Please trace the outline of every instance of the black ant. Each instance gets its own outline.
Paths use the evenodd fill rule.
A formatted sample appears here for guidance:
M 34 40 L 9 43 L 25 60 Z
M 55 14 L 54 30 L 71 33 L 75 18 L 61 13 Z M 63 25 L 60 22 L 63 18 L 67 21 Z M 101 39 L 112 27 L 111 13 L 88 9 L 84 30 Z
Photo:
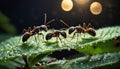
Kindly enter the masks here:
M 52 38 L 53 37 L 57 37 L 57 40 L 59 38 L 61 40 L 59 37 L 60 35 L 64 37 L 65 39 L 67 36 L 66 32 L 60 30 L 56 30 L 54 31 L 53 29 L 53 32 L 47 33 L 46 36 L 46 40 L 48 40 Z
M 22 37 L 22 42 L 24 42 L 28 40 L 30 36 L 34 35 L 33 34 L 30 27 L 29 26 L 28 30 L 24 29 L 23 32 L 24 33 Z
M 38 26 L 34 26 L 33 31 L 29 26 L 28 30 L 24 29 L 23 31 L 24 33 L 22 37 L 22 42 L 24 42 L 28 40 L 30 36 L 37 34 L 42 35 L 44 34 L 40 33 L 39 32 L 39 31 L 43 31 L 42 30 L 46 32 L 48 31 L 48 27 L 47 29 L 49 23 L 53 22 L 54 21 L 56 20 L 54 19 L 53 19 L 49 21 L 46 23 L 46 18 L 47 18 L 46 14 L 44 14 L 45 16 L 44 25 Z
M 70 28 L 69 25 L 67 25 L 67 23 L 65 23 L 63 20 L 60 20 L 60 22 L 64 23 L 66 26 L 69 27 L 68 29 L 68 32 L 70 34 L 73 33 L 75 31 L 74 36 L 76 33 L 87 33 L 93 36 L 96 36 L 96 33 L 95 30 L 93 29 L 91 24 L 88 24 L 88 26 L 87 27 L 85 23 L 83 23 L 83 27 L 79 25 L 79 26 L 76 26 L 74 27 L 74 26 L 71 26 Z M 76 31 L 75 30 L 76 30 Z
M 66 32 L 59 30 L 53 30 L 52 32 L 48 33 L 47 33 L 45 38 L 47 39 L 45 40 L 49 40 L 53 37 L 57 37 L 57 40 L 59 38 L 61 42 L 61 39 L 59 37 L 60 35 L 64 37 L 65 38 L 67 38 L 67 36 Z M 67 24 L 62 22 L 64 24 L 69 27 Z
M 96 33 L 94 29 L 93 29 L 91 24 L 89 23 L 87 27 L 85 22 L 84 24 L 83 22 L 83 29 L 84 27 L 86 31 L 84 32 L 86 32 L 92 36 L 96 36 Z

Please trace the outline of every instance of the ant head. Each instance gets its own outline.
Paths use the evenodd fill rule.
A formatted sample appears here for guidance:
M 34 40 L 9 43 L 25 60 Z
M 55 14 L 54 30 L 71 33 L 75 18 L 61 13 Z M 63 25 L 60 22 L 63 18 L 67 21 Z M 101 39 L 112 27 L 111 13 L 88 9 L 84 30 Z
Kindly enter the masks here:
M 67 36 L 66 32 L 62 31 L 61 31 L 60 35 L 61 34 L 65 39 Z
M 48 29 L 46 25 L 41 25 L 40 28 L 40 30 L 44 30 L 46 33 L 48 30 Z
M 69 34 L 73 33 L 75 31 L 75 27 L 70 27 L 68 31 Z

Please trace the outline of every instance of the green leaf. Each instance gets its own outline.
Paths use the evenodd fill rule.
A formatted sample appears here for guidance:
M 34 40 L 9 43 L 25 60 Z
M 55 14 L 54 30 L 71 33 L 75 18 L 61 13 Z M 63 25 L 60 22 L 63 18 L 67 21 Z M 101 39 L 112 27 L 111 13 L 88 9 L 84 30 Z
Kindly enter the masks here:
M 82 57 L 74 59 L 70 61 L 66 64 L 65 63 L 64 69 L 89 69 L 101 66 L 112 64 L 117 62 L 120 61 L 120 52 L 116 53 L 109 53 L 97 55 L 89 56 Z
M 4 41 L 10 38 L 11 36 L 12 38 L 12 35 L 6 34 L 0 34 L 0 42 Z
M 116 53 L 108 53 L 95 55 L 91 56 L 89 55 L 82 57 L 81 57 L 74 59 L 65 61 L 67 60 L 60 60 L 49 64 L 45 67 L 43 68 L 46 69 L 91 69 L 97 67 L 108 65 L 113 64 L 120 61 L 120 52 Z
M 2 64 L 0 64 L 0 68 L 3 69 L 16 69 L 16 67 L 22 67 L 24 64 L 24 62 L 21 57 L 18 57 L 18 58 L 11 61 L 6 62 Z
M 47 51 L 45 52 L 37 55 L 35 56 L 34 54 L 34 58 L 28 63 L 30 63 L 30 67 L 31 67 L 35 64 L 39 62 L 41 60 L 46 56 L 51 53 L 51 51 Z M 32 56 L 33 56 L 33 55 L 32 54 Z
M 119 40 L 116 40 L 120 38 L 120 26 L 116 26 L 114 27 L 109 27 L 103 28 L 96 30 L 96 34 L 98 34 L 94 37 L 86 33 L 82 34 L 81 34 L 77 37 L 76 35 L 74 38 L 70 38 L 74 35 L 71 35 L 67 34 L 67 38 L 65 39 L 61 36 L 60 35 L 61 40 L 56 41 L 56 38 L 54 37 L 51 39 L 47 41 L 40 35 L 36 35 L 32 36 L 28 39 L 26 43 L 23 43 L 21 40 L 21 36 L 13 37 L 7 40 L 0 43 L 0 64 L 14 59 L 23 55 L 25 55 L 27 56 L 29 61 L 32 67 L 35 63 L 36 63 L 40 61 L 50 53 L 54 51 L 60 51 L 64 49 L 69 49 L 67 50 L 74 49 L 81 53 L 89 55 L 94 55 L 92 56 L 99 54 L 104 55 L 106 53 L 112 53 L 116 52 L 116 53 L 117 54 L 113 56 L 116 56 L 120 54 L 118 52 L 120 52 L 120 46 L 116 47 L 118 41 L 119 44 Z M 51 31 L 50 29 L 46 34 L 46 32 L 42 32 L 45 36 L 48 32 L 52 32 Z M 65 31 L 68 32 L 68 30 Z M 105 63 L 102 64 L 105 65 Z M 34 38 L 36 37 L 37 39 Z M 75 58 L 78 59 L 80 58 Z M 36 57 L 35 55 L 36 53 Z M 113 60 L 115 60 L 114 58 Z

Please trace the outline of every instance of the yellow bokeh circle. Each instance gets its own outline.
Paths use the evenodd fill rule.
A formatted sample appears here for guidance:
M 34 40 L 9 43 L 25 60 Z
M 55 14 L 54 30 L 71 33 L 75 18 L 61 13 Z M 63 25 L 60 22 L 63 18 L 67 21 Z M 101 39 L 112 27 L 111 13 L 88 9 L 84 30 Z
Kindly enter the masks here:
M 70 0 L 63 0 L 61 4 L 61 6 L 64 11 L 68 11 L 72 10 L 73 6 L 73 2 Z
M 98 2 L 93 2 L 90 6 L 90 10 L 92 14 L 97 15 L 99 15 L 102 11 L 102 5 Z

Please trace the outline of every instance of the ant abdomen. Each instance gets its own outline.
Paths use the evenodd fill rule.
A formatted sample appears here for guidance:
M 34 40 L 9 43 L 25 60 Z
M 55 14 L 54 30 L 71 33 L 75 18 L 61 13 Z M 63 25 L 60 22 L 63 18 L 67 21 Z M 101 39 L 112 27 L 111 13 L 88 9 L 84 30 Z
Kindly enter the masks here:
M 90 28 L 89 27 L 86 31 L 87 33 L 93 36 L 96 36 L 96 33 L 94 29 Z
M 22 40 L 22 42 L 26 42 L 29 38 L 31 35 L 29 32 L 25 32 L 23 35 Z
M 46 40 L 47 40 L 51 39 L 53 35 L 53 33 L 47 33 L 46 38 L 45 36 Z

